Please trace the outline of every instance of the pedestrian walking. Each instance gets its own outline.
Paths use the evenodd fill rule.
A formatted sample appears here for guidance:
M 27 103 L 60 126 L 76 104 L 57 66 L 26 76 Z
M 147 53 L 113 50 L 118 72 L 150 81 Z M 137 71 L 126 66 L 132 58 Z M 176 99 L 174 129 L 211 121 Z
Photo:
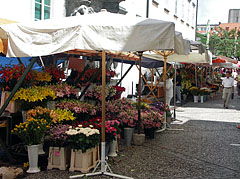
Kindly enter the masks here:
M 182 80 L 180 72 L 180 69 L 177 69 L 176 72 L 176 91 L 177 99 L 176 103 L 179 104 L 181 104 L 181 86 Z
M 173 96 L 173 83 L 171 77 L 170 79 L 170 74 L 167 74 L 166 87 L 166 103 L 169 107 L 170 105 L 170 103 Z
M 233 93 L 234 95 L 234 79 L 230 76 L 230 72 L 228 70 L 226 73 L 226 77 L 224 78 L 222 82 L 223 90 L 223 95 L 222 97 L 224 101 L 224 106 L 227 110 L 228 109 L 228 105 L 231 97 L 232 95 Z

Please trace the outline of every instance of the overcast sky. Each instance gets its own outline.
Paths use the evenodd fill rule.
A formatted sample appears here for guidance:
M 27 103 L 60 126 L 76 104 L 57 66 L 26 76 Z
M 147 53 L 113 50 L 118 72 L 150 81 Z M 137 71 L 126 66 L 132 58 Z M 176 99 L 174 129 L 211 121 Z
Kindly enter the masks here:
M 209 18 L 210 22 L 210 24 L 216 24 L 220 22 L 223 23 L 227 23 L 228 21 L 228 17 L 229 9 L 240 9 L 240 0 L 198 0 L 198 7 L 199 5 L 198 12 L 198 24 L 206 24 Z

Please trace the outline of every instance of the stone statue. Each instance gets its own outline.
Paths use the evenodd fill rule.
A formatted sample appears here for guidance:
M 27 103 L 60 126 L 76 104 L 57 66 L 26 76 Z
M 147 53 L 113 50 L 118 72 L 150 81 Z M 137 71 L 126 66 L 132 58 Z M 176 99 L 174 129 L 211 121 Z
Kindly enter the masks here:
M 80 15 L 90 14 L 94 13 L 94 11 L 92 7 L 87 7 L 86 5 L 82 5 L 80 6 L 74 10 L 72 14 L 71 15 L 71 16 L 75 16 Z

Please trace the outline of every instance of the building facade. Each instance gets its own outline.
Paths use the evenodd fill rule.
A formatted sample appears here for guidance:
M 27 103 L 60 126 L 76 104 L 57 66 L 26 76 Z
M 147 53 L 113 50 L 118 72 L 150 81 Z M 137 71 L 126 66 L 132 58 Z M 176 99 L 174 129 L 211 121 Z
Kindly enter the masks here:
M 229 10 L 228 23 L 240 23 L 240 9 L 231 9 Z
M 30 22 L 35 20 L 39 20 L 59 18 L 66 16 L 65 4 L 65 0 L 25 0 L 21 1 L 17 0 L 6 0 L 1 2 L 0 11 L 0 18 L 11 20 L 19 22 Z
M 120 3 L 120 7 L 123 7 L 128 13 L 129 14 L 137 16 L 144 17 L 153 18 L 168 21 L 174 22 L 176 31 L 182 32 L 184 38 L 187 38 L 191 40 L 195 40 L 196 26 L 197 0 L 127 0 Z

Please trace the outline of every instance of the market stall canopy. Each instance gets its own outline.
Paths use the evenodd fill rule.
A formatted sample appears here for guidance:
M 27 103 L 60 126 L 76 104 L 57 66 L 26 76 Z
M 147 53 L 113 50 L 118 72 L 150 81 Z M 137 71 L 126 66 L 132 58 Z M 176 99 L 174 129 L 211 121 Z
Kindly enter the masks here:
M 225 62 L 227 63 L 213 63 L 212 65 L 216 67 L 229 68 L 235 69 L 239 69 L 239 66 L 236 64 L 229 62 Z
M 238 63 L 238 60 L 233 59 L 225 56 L 217 56 L 217 59 L 221 59 L 226 61 L 227 62 L 233 63 L 236 64 Z
M 14 57 L 37 56 L 41 56 L 60 53 L 65 51 L 77 49 L 92 50 L 132 51 L 160 50 L 175 49 L 175 26 L 173 22 L 170 22 L 153 19 L 148 19 L 137 17 L 111 13 L 105 12 L 96 13 L 80 16 L 65 17 L 60 19 L 54 19 L 32 22 L 28 24 L 22 24 L 20 23 L 4 25 L 0 25 L 0 37 L 3 39 L 9 39 L 7 56 Z M 182 53 L 179 52 L 176 47 L 176 53 Z
M 5 54 L 7 53 L 7 43 L 7 39 L 2 40 L 1 38 L 0 41 L 0 52 L 1 52 Z M 15 23 L 17 22 L 5 19 L 0 18 L 0 25 L 7 24 Z M 4 48 L 5 46 L 6 48 Z
M 212 59 L 212 55 L 210 51 L 206 51 L 205 53 L 200 54 L 199 51 L 193 51 L 186 55 L 181 55 L 175 54 L 171 55 L 167 58 L 167 62 L 173 62 L 190 63 L 204 63 L 211 64 Z M 150 58 L 157 60 L 159 60 L 163 61 L 163 57 L 162 56 L 157 54 L 158 53 L 151 52 L 147 52 L 142 56 Z

